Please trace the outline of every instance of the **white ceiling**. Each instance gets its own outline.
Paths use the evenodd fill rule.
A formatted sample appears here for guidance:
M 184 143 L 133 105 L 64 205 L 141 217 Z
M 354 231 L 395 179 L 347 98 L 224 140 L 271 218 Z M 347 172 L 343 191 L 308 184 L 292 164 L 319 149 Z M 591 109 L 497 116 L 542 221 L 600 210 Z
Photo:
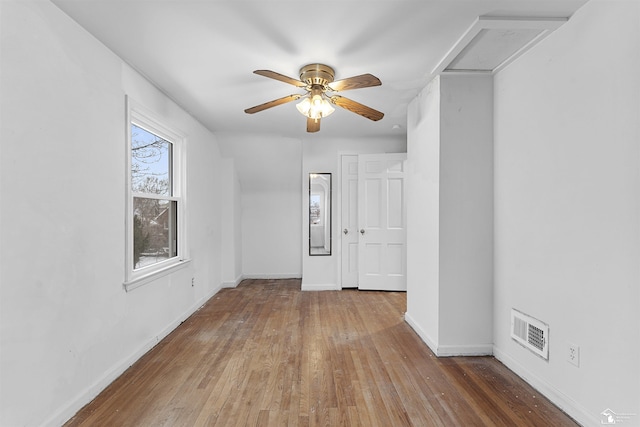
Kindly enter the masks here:
M 570 17 L 586 0 L 527 1 L 523 0 L 490 1 L 430 0 L 343 0 L 337 1 L 283 0 L 51 0 L 60 8 L 127 62 L 148 78 L 213 132 L 248 132 L 297 138 L 310 137 L 367 137 L 397 135 L 405 132 L 407 105 L 433 76 L 432 71 L 479 16 L 550 17 Z M 250 115 L 243 113 L 246 108 L 287 95 L 304 92 L 294 86 L 253 74 L 255 69 L 269 69 L 298 79 L 300 66 L 317 62 L 324 63 L 336 69 L 336 80 L 365 73 L 375 74 L 382 82 L 382 86 L 348 91 L 340 94 L 386 113 L 382 120 L 373 122 L 341 108 L 323 121 L 320 133 L 307 135 L 305 118 L 298 113 L 293 102 Z

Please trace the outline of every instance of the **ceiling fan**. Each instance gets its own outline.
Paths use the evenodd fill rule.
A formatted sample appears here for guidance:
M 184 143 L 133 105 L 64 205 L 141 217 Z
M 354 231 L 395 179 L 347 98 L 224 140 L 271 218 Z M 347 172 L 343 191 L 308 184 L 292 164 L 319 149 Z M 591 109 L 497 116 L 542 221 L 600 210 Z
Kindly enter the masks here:
M 306 94 L 293 94 L 246 109 L 244 113 L 253 114 L 283 104 L 301 99 L 303 100 L 296 106 L 299 112 L 307 117 L 307 132 L 316 132 L 320 130 L 320 120 L 334 112 L 333 104 L 372 120 L 377 121 L 383 118 L 384 114 L 374 109 L 347 98 L 334 94 L 334 92 L 377 86 L 381 85 L 381 81 L 376 77 L 370 74 L 364 74 L 340 80 L 334 81 L 334 71 L 330 66 L 315 63 L 303 66 L 300 70 L 300 80 L 295 79 L 269 70 L 254 70 L 255 74 L 281 81 L 306 90 Z

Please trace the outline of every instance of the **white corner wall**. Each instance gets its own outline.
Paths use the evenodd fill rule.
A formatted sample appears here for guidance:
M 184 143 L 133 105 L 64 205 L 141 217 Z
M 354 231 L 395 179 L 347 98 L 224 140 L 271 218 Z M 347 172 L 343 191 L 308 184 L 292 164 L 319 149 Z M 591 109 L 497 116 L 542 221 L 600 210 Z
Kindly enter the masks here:
M 222 200 L 227 201 L 221 206 L 222 212 L 221 218 L 222 222 L 221 232 L 222 234 L 221 244 L 222 266 L 222 283 L 223 287 L 234 287 L 238 285 L 242 279 L 242 244 L 241 221 L 241 189 L 238 177 L 235 168 L 235 163 L 233 158 L 223 158 L 221 164 L 223 177 L 222 190 L 223 191 Z
M 440 279 L 440 314 L 439 353 L 446 355 L 469 354 L 491 354 L 493 341 L 492 331 L 493 311 L 493 80 L 491 76 L 442 76 L 440 80 L 440 185 L 439 199 L 440 237 L 439 271 Z
M 302 197 L 300 189 L 271 187 L 259 190 L 244 190 L 241 197 L 242 205 L 242 237 L 243 257 L 242 261 L 243 277 L 248 278 L 301 278 L 301 253 L 300 230 L 302 221 L 299 212 L 299 207 Z
M 618 414 L 633 414 L 620 425 L 640 425 L 640 207 L 640 14 L 640 3 L 633 1 L 601 1 L 591 0 L 550 37 L 495 76 L 495 355 L 584 425 L 600 425 L 604 421 L 602 412 L 609 409 Z M 512 306 L 549 324 L 549 361 L 543 360 L 514 342 L 509 336 L 509 313 Z M 567 361 L 568 342 L 580 346 L 580 366 L 576 367 Z
M 235 232 L 241 239 L 240 250 L 239 274 L 234 280 L 245 278 L 300 278 L 302 273 L 300 233 L 302 221 L 299 210 L 302 194 L 299 178 L 301 173 L 302 151 L 300 140 L 276 135 L 263 135 L 245 132 L 215 134 L 226 162 L 232 159 L 239 182 L 237 192 L 239 208 L 235 213 L 234 221 L 240 228 Z
M 234 182 L 233 168 L 223 168 L 216 139 L 213 135 L 48 1 L 1 1 L 0 6 L 0 104 L 2 115 L 0 126 L 0 245 L 0 381 L 0 426 L 37 426 L 62 424 L 137 359 L 215 293 L 221 286 L 222 205 L 234 202 L 226 199 L 220 184 Z M 187 135 L 187 204 L 191 262 L 186 267 L 127 293 L 123 290 L 125 234 L 125 94 L 130 96 Z
M 439 340 L 439 263 L 439 231 L 440 151 L 440 78 L 436 77 L 410 104 L 408 109 L 407 142 L 407 170 L 406 185 L 407 207 L 407 309 L 405 319 L 431 349 L 437 348 Z
M 491 76 L 454 75 L 438 77 L 413 101 L 409 109 L 408 176 L 408 309 L 405 319 L 438 356 L 491 354 L 493 349 L 492 325 L 493 315 L 493 84 Z

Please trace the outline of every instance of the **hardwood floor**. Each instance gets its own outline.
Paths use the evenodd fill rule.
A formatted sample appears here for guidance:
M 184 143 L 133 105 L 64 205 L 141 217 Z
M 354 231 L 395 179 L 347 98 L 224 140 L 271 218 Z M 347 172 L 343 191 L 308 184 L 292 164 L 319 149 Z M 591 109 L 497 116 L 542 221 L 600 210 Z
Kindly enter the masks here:
M 316 292 L 300 292 L 300 280 L 245 280 L 236 289 L 224 289 L 134 365 L 68 422 L 67 426 L 429 426 L 577 426 L 570 418 L 492 357 L 468 357 L 436 358 L 403 320 L 406 304 L 406 293 L 360 291 L 352 290 Z

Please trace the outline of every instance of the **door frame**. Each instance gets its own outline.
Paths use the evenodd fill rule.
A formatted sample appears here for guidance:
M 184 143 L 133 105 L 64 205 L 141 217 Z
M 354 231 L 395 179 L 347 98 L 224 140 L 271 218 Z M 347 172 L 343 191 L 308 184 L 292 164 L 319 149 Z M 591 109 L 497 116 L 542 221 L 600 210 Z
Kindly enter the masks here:
M 342 263 L 343 259 L 342 252 L 342 232 L 343 228 L 342 217 L 342 160 L 342 156 L 356 156 L 372 154 L 407 154 L 407 151 L 394 151 L 381 153 L 379 152 L 359 152 L 352 150 L 346 150 L 342 151 L 338 151 L 336 159 L 337 168 L 336 179 L 334 186 L 336 189 L 337 197 L 335 198 L 336 220 L 333 221 L 335 225 L 333 231 L 335 236 L 339 236 L 340 242 L 334 241 L 334 251 L 337 257 L 336 268 L 336 284 L 338 289 L 357 289 L 357 285 L 355 288 L 344 288 L 342 278 Z
M 352 151 L 338 151 L 337 156 L 337 174 L 336 187 L 339 188 L 339 194 L 336 198 L 336 219 L 335 223 L 337 227 L 334 232 L 338 233 L 340 241 L 335 243 L 335 252 L 337 257 L 336 268 L 337 286 L 339 289 L 343 289 L 342 273 L 342 232 L 343 228 L 342 217 L 342 159 L 343 156 L 357 156 L 364 153 L 360 153 Z M 351 289 L 358 289 L 356 288 L 348 288 Z

